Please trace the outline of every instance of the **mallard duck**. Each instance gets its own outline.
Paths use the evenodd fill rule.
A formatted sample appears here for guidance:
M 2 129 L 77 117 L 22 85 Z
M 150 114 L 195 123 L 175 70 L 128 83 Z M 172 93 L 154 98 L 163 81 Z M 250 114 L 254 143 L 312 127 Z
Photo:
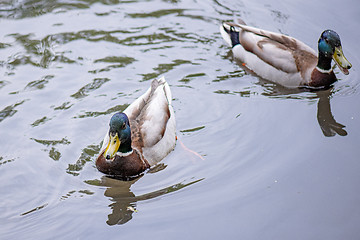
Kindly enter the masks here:
M 225 41 L 231 46 L 234 57 L 242 61 L 244 66 L 251 70 L 261 77 L 289 88 L 300 87 L 320 88 L 329 86 L 337 80 L 331 65 L 332 58 L 341 71 L 346 75 L 350 72 L 348 70 L 352 66 L 343 53 L 339 35 L 335 32 L 331 30 L 326 30 L 322 33 L 318 42 L 318 58 L 316 52 L 304 43 L 292 37 L 248 26 L 240 19 L 238 24 L 228 22 L 224 22 L 220 27 L 221 34 Z
M 110 119 L 109 128 L 104 138 L 102 147 L 96 161 L 97 169 L 105 174 L 123 177 L 132 177 L 140 174 L 164 158 L 172 151 L 175 146 L 176 140 L 176 128 L 175 115 L 171 104 L 172 98 L 170 88 L 164 77 L 153 80 L 149 89 L 122 112 L 115 113 Z

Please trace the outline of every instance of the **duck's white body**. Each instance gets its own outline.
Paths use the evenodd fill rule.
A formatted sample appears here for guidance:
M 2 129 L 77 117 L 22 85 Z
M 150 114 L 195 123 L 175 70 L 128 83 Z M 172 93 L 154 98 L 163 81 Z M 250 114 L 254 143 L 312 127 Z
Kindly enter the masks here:
M 311 80 L 311 74 L 317 64 L 317 59 L 316 52 L 311 48 L 302 42 L 294 38 L 281 34 L 263 30 L 258 28 L 248 26 L 244 24 L 224 23 L 220 27 L 221 34 L 225 41 L 231 46 L 234 57 L 238 59 L 244 63 L 246 67 L 253 71 L 261 77 L 290 88 L 308 85 Z M 231 36 L 225 29 L 229 30 L 231 28 L 238 33 L 240 44 L 232 46 Z

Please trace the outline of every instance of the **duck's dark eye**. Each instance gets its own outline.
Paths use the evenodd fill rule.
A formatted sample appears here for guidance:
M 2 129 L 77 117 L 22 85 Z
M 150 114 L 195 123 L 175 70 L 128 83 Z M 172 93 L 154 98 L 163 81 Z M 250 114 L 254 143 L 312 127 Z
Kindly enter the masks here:
M 124 123 L 123 122 L 122 129 L 125 129 L 126 128 L 126 124 Z

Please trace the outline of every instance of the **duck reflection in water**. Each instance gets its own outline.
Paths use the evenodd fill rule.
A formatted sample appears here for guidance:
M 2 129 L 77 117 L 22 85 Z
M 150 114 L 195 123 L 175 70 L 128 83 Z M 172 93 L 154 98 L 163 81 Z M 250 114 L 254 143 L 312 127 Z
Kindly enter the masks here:
M 132 215 L 136 210 L 136 197 L 134 193 L 130 189 L 131 185 L 135 183 L 138 179 L 127 181 L 121 181 L 110 177 L 102 176 L 100 185 L 107 187 L 103 195 L 109 198 L 112 202 L 109 206 L 112 211 L 108 216 L 108 220 L 105 222 L 109 225 L 124 224 L 132 219 Z
M 127 180 L 121 179 L 117 179 L 113 177 L 104 176 L 99 180 L 89 180 L 85 182 L 92 185 L 101 186 L 105 186 L 106 188 L 104 196 L 109 198 L 112 203 L 108 205 L 111 209 L 111 212 L 108 216 L 106 223 L 111 226 L 114 225 L 120 225 L 124 224 L 128 222 L 133 218 L 133 214 L 138 212 L 136 208 L 137 208 L 137 203 L 146 200 L 153 199 L 166 194 L 177 191 L 181 189 L 203 180 L 203 178 L 186 183 L 182 182 L 175 184 L 165 188 L 140 195 L 136 196 L 131 190 L 130 187 L 143 177 L 141 176 L 134 179 Z M 150 170 L 147 174 L 152 173 L 163 170 L 167 166 L 163 164 L 159 164 Z
M 332 88 L 329 89 L 316 92 L 318 99 L 319 97 L 317 112 L 317 116 L 318 122 L 324 135 L 327 137 L 335 136 L 337 134 L 341 136 L 346 136 L 347 134 L 346 130 L 344 130 L 345 126 L 344 125 L 337 122 L 336 121 L 333 116 L 331 112 L 330 101 L 331 94 L 332 92 Z
M 318 99 L 317 110 L 317 119 L 320 127 L 325 137 L 331 137 L 337 134 L 341 136 L 346 136 L 347 132 L 343 129 L 346 126 L 337 122 L 334 117 L 331 111 L 330 100 L 333 91 L 333 87 L 328 88 L 319 90 L 320 89 L 314 90 L 306 88 L 302 89 L 287 89 L 281 86 L 277 86 L 275 83 L 270 89 L 268 82 L 266 80 L 259 80 L 259 84 L 267 88 L 272 90 L 262 94 L 268 96 L 278 96 L 276 97 L 286 96 L 286 98 L 291 98 L 293 95 L 296 99 L 300 93 L 305 92 L 312 92 L 317 95 L 308 97 L 304 97 L 310 100 Z M 267 82 L 264 84 L 265 81 Z

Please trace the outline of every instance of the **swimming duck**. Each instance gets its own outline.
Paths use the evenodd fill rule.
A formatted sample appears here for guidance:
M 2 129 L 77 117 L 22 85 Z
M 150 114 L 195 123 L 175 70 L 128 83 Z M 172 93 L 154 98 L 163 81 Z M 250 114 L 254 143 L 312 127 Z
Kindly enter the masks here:
M 116 113 L 111 117 L 109 125 L 110 127 L 104 138 L 102 147 L 96 161 L 96 165 L 98 170 L 106 174 L 124 177 L 133 177 L 140 174 L 161 160 L 171 152 L 175 146 L 176 140 L 176 128 L 175 115 L 171 104 L 172 98 L 170 88 L 164 77 L 153 80 L 149 89 L 122 112 Z
M 318 57 L 313 49 L 302 42 L 292 37 L 248 26 L 239 18 L 239 24 L 224 22 L 220 27 L 221 34 L 225 41 L 231 46 L 234 57 L 242 61 L 245 66 L 261 77 L 289 88 L 302 87 L 319 88 L 326 87 L 334 83 L 337 79 L 333 71 L 331 64 L 332 58 L 343 73 L 347 75 L 352 65 L 345 57 L 343 53 L 339 35 L 335 32 L 331 30 L 325 30 L 321 35 L 318 42 Z

